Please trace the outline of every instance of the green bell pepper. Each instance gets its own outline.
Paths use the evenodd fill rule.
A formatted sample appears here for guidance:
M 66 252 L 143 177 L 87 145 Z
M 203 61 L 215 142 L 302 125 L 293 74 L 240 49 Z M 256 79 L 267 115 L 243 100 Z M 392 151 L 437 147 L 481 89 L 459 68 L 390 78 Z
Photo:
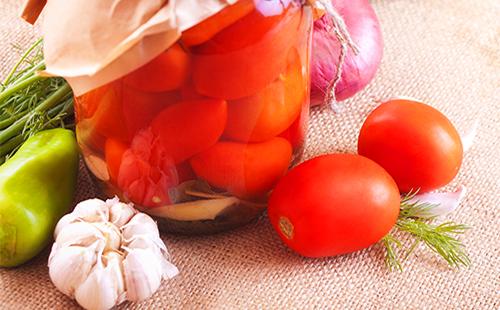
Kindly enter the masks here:
M 69 211 L 76 187 L 78 168 L 78 148 L 73 131 L 58 128 L 39 132 L 27 140 L 15 154 L 0 167 L 0 267 L 13 267 L 24 263 L 38 254 L 51 240 L 54 228 L 60 218 Z

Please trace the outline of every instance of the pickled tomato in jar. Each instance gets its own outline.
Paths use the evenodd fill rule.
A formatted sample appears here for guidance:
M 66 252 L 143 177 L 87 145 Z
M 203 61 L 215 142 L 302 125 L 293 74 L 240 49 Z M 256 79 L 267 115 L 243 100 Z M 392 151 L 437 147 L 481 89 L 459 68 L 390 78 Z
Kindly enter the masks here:
M 180 39 L 148 63 L 118 79 L 76 98 L 77 137 L 87 166 L 105 195 L 115 195 L 132 202 L 139 208 L 156 217 L 163 231 L 191 234 L 213 233 L 242 225 L 259 216 L 265 208 L 267 197 L 277 182 L 301 155 L 306 132 L 309 107 L 309 66 L 312 17 L 311 9 L 297 1 L 265 0 L 240 0 L 181 33 Z

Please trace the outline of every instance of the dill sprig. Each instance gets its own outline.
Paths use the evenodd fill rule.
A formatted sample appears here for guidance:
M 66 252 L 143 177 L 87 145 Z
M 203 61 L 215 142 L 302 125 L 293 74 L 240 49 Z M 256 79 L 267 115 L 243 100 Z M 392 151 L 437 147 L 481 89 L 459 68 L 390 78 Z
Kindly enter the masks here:
M 432 217 L 432 209 L 438 206 L 438 205 L 416 201 L 412 198 L 418 193 L 416 192 L 406 194 L 401 200 L 400 209 L 400 213 L 396 224 L 394 230 L 402 232 L 411 236 L 414 240 L 413 244 L 407 249 L 403 249 L 403 243 L 390 233 L 383 238 L 382 243 L 386 250 L 386 264 L 392 270 L 402 270 L 401 260 L 407 258 L 419 244 L 423 243 L 430 249 L 441 257 L 452 267 L 469 266 L 471 262 L 466 251 L 464 246 L 457 237 L 462 234 L 469 228 L 465 225 L 452 222 L 446 222 L 439 224 L 433 224 L 435 217 Z M 398 253 L 402 252 L 406 252 L 402 259 Z
M 0 164 L 12 156 L 27 138 L 42 130 L 58 127 L 68 128 L 73 126 L 73 97 L 71 89 L 65 80 L 61 78 L 43 77 L 37 73 L 45 68 L 42 47 L 42 39 L 38 40 L 24 52 L 0 85 Z

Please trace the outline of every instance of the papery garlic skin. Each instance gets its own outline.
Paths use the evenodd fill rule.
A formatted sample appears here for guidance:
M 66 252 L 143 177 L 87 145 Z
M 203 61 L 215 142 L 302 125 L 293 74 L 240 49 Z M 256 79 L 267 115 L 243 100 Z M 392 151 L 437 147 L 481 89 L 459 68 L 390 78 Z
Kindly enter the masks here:
M 116 198 L 105 201 L 94 199 L 84 201 L 78 204 L 72 213 L 66 215 L 58 223 L 55 230 L 55 241 L 48 262 L 50 278 L 56 287 L 65 294 L 74 299 L 83 307 L 90 310 L 106 310 L 125 301 L 140 301 L 149 297 L 160 287 L 162 280 L 171 278 L 178 274 L 178 270 L 169 260 L 169 254 L 165 245 L 159 235 L 158 227 L 151 217 L 134 209 L 132 205 L 123 203 Z
M 460 186 L 458 189 L 452 192 L 437 192 L 425 193 L 416 195 L 407 202 L 410 203 L 425 203 L 433 206 L 432 208 L 426 209 L 420 212 L 416 212 L 415 215 L 422 218 L 432 218 L 446 215 L 456 210 L 462 201 L 465 197 L 467 193 L 467 188 L 464 186 Z

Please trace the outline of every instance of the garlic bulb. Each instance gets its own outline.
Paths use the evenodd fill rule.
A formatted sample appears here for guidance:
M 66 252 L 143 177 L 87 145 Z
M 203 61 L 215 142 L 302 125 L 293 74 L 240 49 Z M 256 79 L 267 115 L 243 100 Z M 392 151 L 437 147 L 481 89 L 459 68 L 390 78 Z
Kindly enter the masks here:
M 54 284 L 60 291 L 74 299 L 84 308 L 92 310 L 109 309 L 125 301 L 139 301 L 150 297 L 159 287 L 163 279 L 171 278 L 178 274 L 178 269 L 169 262 L 169 256 L 166 246 L 160 238 L 157 226 L 151 217 L 134 209 L 131 205 L 119 202 L 117 198 L 105 201 L 94 199 L 83 201 L 76 206 L 73 212 L 64 216 L 58 223 L 55 230 L 55 241 L 48 261 L 50 278 Z

